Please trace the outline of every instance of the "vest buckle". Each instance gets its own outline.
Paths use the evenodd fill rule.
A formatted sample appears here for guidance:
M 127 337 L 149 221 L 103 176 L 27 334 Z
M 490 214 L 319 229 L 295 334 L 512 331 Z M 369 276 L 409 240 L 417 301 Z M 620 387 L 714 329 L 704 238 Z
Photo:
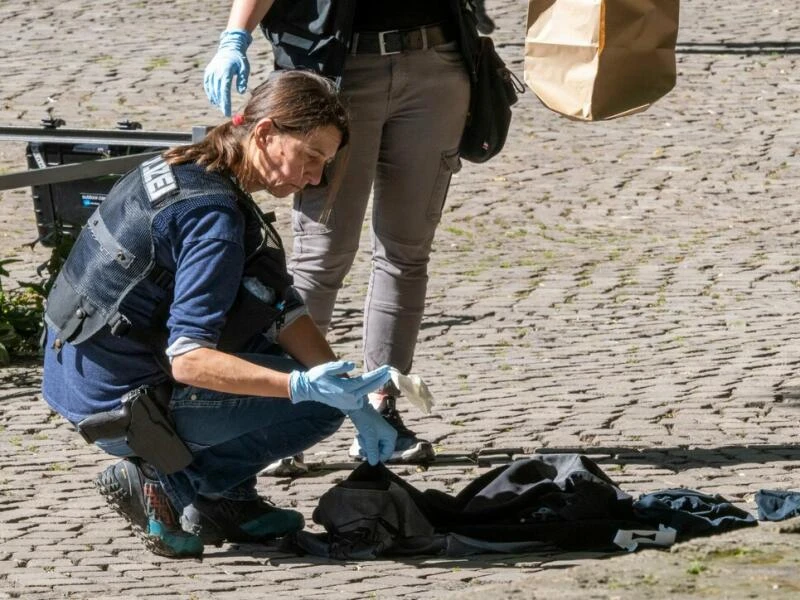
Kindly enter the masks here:
M 113 316 L 109 322 L 109 326 L 111 334 L 117 337 L 122 337 L 128 334 L 132 325 L 129 319 L 120 313 L 118 312 Z

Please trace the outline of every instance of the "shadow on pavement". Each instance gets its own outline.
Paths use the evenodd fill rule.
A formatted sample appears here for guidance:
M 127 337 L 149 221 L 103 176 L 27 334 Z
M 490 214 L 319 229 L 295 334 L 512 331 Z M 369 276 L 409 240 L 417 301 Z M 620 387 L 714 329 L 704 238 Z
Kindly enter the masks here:
M 708 448 L 672 447 L 646 448 L 622 447 L 575 447 L 541 448 L 536 450 L 536 454 L 576 453 L 590 456 L 595 462 L 616 465 L 649 464 L 667 468 L 676 472 L 701 467 L 717 467 L 751 463 L 764 464 L 785 461 L 800 461 L 800 446 L 786 445 L 769 445 L 748 444 L 748 445 L 730 445 Z

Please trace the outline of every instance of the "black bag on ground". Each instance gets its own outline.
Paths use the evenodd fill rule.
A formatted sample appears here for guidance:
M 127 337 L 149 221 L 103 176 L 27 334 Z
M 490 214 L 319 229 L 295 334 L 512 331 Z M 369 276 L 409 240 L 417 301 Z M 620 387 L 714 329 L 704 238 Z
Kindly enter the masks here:
M 349 477 L 324 493 L 313 513 L 313 520 L 325 528 L 327 533 L 317 535 L 302 530 L 283 542 L 286 550 L 344 560 L 349 559 L 364 560 L 390 555 L 440 554 L 445 545 L 445 535 L 438 534 L 426 515 L 427 509 L 424 495 L 381 464 L 374 466 L 364 463 L 352 472 Z
M 570 549 L 614 550 L 613 538 L 620 529 L 642 529 L 644 525 L 633 518 L 631 496 L 621 491 L 597 466 L 584 456 L 553 454 L 500 466 L 478 477 L 456 496 L 435 489 L 420 491 L 381 464 L 374 466 L 364 463 L 353 471 L 348 478 L 323 494 L 313 514 L 313 521 L 325 527 L 326 533 L 298 532 L 284 539 L 282 549 L 331 558 L 365 560 L 386 556 L 431 555 L 463 556 L 482 552 L 522 552 L 554 546 Z
M 475 66 L 476 80 L 472 82 L 469 110 L 465 127 L 459 146 L 459 151 L 462 158 L 471 162 L 481 163 L 489 160 L 502 150 L 506 140 L 511 120 L 511 108 L 518 100 L 517 93 L 524 93 L 524 87 L 516 76 L 510 71 L 497 53 L 491 37 L 481 36 L 478 40 L 477 54 L 475 58 Z
M 463 556 L 489 552 L 519 553 L 557 548 L 576 551 L 621 551 L 647 546 L 667 546 L 679 539 L 756 524 L 755 518 L 721 498 L 683 489 L 655 492 L 635 502 L 587 456 L 575 454 L 552 454 L 517 460 L 493 469 L 477 477 L 455 496 L 436 489 L 418 490 L 382 464 L 374 466 L 364 463 L 353 471 L 348 478 L 322 494 L 312 520 L 324 527 L 325 533 L 297 532 L 283 539 L 283 550 L 338 559 L 368 560 L 387 556 L 431 555 Z

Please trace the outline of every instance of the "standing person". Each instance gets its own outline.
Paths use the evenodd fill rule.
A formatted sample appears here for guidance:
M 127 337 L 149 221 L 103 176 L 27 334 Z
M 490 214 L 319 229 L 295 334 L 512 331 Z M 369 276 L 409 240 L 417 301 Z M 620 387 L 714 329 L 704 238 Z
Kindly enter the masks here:
M 367 401 L 366 394 L 385 384 L 389 376 L 386 365 L 362 376 L 343 378 L 355 365 L 337 359 L 292 286 L 280 239 L 249 193 L 263 189 L 279 199 L 320 181 L 324 167 L 349 140 L 347 115 L 330 80 L 309 72 L 276 73 L 256 89 L 241 113 L 212 130 L 200 143 L 172 148 L 124 176 L 89 219 L 58 276 L 47 301 L 43 396 L 50 406 L 77 427 L 85 439 L 122 460 L 104 470 L 94 482 L 113 508 L 129 521 L 151 551 L 169 557 L 200 556 L 204 543 L 265 541 L 303 528 L 302 514 L 268 504 L 256 494 L 256 475 L 272 460 L 307 449 L 336 431 L 348 414 L 373 465 L 391 457 L 396 433 Z
M 351 142 L 346 154 L 332 165 L 325 184 L 295 194 L 293 218 L 294 244 L 291 265 L 296 285 L 321 331 L 327 331 L 338 291 L 354 260 L 371 191 L 372 268 L 365 302 L 363 336 L 364 358 L 367 369 L 386 363 L 406 374 L 410 371 L 425 303 L 429 255 L 452 175 L 460 169 L 458 148 L 468 109 L 472 63 L 464 48 L 466 0 L 234 0 L 226 29 L 221 35 L 218 51 L 205 70 L 204 85 L 210 101 L 228 115 L 230 111 L 230 88 L 234 77 L 240 94 L 246 90 L 250 69 L 246 54 L 252 31 L 258 23 L 273 46 L 276 69 L 310 69 L 336 80 L 351 117 Z M 371 396 L 371 402 L 399 432 L 395 460 L 418 462 L 434 459 L 433 446 L 405 426 L 396 408 L 396 391 L 390 386 Z M 364 455 L 356 440 L 349 453 L 353 456 Z

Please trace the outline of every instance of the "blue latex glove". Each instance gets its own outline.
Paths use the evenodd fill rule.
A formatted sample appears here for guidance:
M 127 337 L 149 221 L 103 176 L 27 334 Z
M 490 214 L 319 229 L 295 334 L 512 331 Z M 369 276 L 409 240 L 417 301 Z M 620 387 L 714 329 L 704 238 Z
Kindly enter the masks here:
M 249 64 L 246 54 L 247 49 L 252 41 L 252 35 L 244 29 L 235 29 L 222 32 L 217 52 L 205 69 L 204 76 L 204 88 L 210 102 L 220 108 L 225 116 L 231 116 L 231 89 L 233 77 L 237 77 L 237 90 L 240 94 L 244 94 L 247 88 L 249 73 Z
M 397 432 L 373 407 L 368 402 L 365 408 L 347 413 L 357 430 L 357 436 L 361 450 L 369 464 L 374 466 L 380 462 L 386 462 L 392 457 L 397 439 Z
M 345 412 L 362 409 L 367 403 L 367 394 L 378 389 L 390 379 L 389 365 L 385 365 L 361 376 L 349 378 L 339 377 L 355 368 L 355 364 L 349 361 L 335 361 L 319 365 L 307 371 L 293 371 L 290 375 L 290 396 L 293 403 L 305 401 L 316 401 L 341 410 Z

